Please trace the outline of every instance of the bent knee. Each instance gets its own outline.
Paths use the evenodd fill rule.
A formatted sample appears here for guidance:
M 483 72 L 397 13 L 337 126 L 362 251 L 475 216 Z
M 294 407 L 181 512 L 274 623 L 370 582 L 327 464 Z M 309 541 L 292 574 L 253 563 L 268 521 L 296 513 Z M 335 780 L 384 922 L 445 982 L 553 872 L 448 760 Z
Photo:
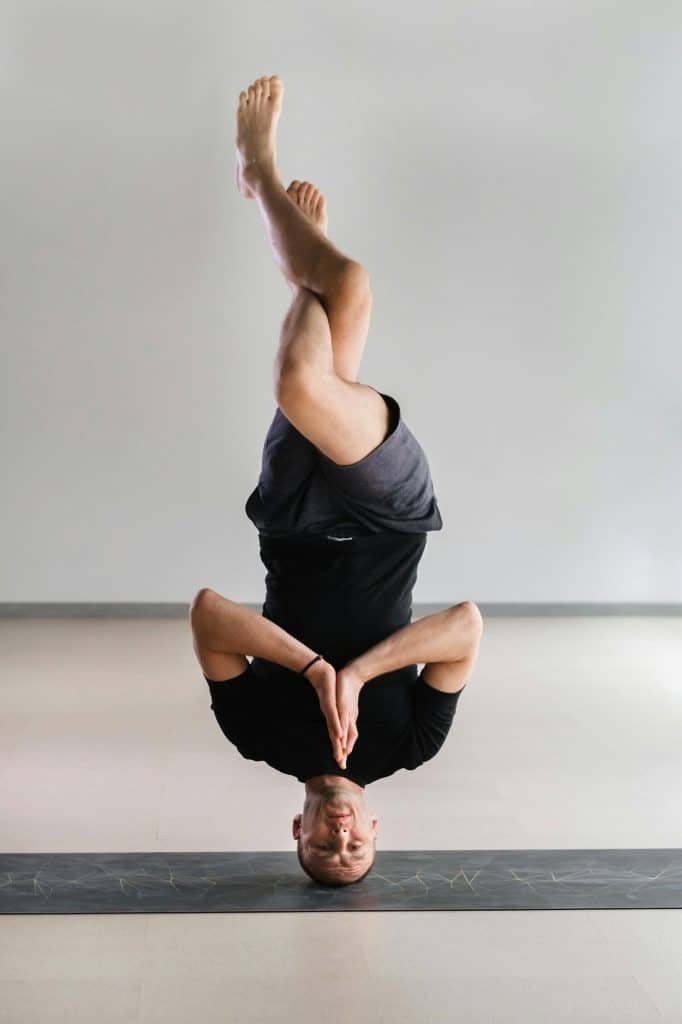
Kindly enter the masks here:
M 342 303 L 344 307 L 355 307 L 363 304 L 371 300 L 370 276 L 366 268 L 360 263 L 351 259 L 345 259 L 334 271 L 331 281 L 325 291 L 325 298 L 328 302 L 337 303 Z

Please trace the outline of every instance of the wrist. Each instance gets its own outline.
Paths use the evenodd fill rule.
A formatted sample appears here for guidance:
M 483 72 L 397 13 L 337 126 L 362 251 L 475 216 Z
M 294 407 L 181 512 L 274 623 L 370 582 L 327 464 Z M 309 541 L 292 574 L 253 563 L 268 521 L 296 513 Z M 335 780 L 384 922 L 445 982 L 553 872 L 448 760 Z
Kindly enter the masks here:
M 360 659 L 354 659 L 349 662 L 340 670 L 346 678 L 360 690 L 371 677 L 363 668 Z
M 296 673 L 308 679 L 308 674 L 313 672 L 324 660 L 323 656 L 320 654 L 316 654 L 311 651 L 308 657 L 302 660 L 301 667 L 296 669 Z
M 306 669 L 305 673 L 299 672 L 299 674 L 309 682 L 315 688 L 319 685 L 324 683 L 328 677 L 331 665 L 322 657 Z

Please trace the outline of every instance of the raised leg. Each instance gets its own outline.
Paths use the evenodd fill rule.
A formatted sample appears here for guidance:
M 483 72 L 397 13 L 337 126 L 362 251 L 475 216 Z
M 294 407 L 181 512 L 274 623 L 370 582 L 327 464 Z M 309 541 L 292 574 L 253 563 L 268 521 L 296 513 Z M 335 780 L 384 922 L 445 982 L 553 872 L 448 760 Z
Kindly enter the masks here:
M 389 410 L 381 395 L 371 387 L 356 381 L 348 381 L 338 376 L 334 369 L 330 325 L 319 297 L 305 288 L 297 288 L 283 323 L 274 369 L 274 389 L 278 404 L 289 421 L 332 461 L 342 465 L 349 465 L 363 458 L 383 441 L 389 431 Z
M 243 196 L 257 201 L 274 257 L 284 276 L 292 285 L 313 291 L 319 298 L 328 318 L 332 339 L 333 364 L 336 374 L 345 380 L 355 380 L 367 334 L 371 312 L 371 296 L 368 273 L 362 265 L 346 256 L 330 242 L 319 223 L 305 212 L 304 196 L 299 196 L 298 182 L 293 182 L 289 190 L 283 189 L 276 166 L 275 143 L 276 128 L 282 106 L 283 84 L 277 75 L 257 80 L 240 97 L 237 109 L 237 184 Z
M 358 273 L 356 268 L 356 280 L 346 296 L 341 296 L 335 291 L 329 299 L 323 294 L 317 293 L 326 311 L 331 332 L 334 369 L 338 376 L 351 381 L 356 380 L 366 341 L 370 323 L 372 304 L 372 297 L 367 276 Z M 325 197 L 317 187 L 310 182 L 293 180 L 287 190 L 287 194 L 310 221 L 324 236 L 328 237 L 328 215 Z M 298 286 L 287 279 L 288 286 L 294 291 Z

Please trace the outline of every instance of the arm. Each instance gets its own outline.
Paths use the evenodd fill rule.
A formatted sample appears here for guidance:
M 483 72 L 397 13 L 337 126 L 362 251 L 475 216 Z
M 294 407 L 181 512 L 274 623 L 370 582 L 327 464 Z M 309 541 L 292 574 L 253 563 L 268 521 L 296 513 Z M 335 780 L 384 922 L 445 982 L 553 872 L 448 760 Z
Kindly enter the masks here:
M 226 598 L 209 588 L 204 588 L 196 595 L 190 610 L 191 625 L 196 644 L 204 649 L 225 654 L 248 654 L 273 662 L 299 674 L 318 653 L 260 614 Z M 328 729 L 335 757 L 339 762 L 342 754 L 340 742 L 341 728 L 335 701 L 336 670 L 322 658 L 306 670 L 305 677 L 315 689 Z
M 271 661 L 298 674 L 318 654 L 279 626 L 257 613 L 222 596 L 209 588 L 203 588 L 196 596 L 191 606 L 190 617 L 193 632 L 200 646 L 216 652 L 249 655 Z M 311 675 L 319 662 L 309 670 Z
M 457 661 L 467 657 L 471 650 L 473 629 L 480 614 L 472 602 L 463 602 L 413 622 L 391 634 L 382 641 L 346 664 L 342 670 L 355 679 L 360 688 L 373 678 L 408 665 L 418 663 L 424 664 Z
M 414 663 L 423 663 L 430 673 L 428 685 L 445 692 L 454 692 L 463 685 L 462 669 L 468 674 L 472 650 L 476 650 L 477 638 L 480 634 L 481 617 L 477 606 L 467 601 L 410 623 L 346 664 L 336 673 L 336 704 L 341 724 L 343 759 L 340 763 L 343 768 L 358 736 L 356 724 L 359 693 L 365 683 L 378 676 Z

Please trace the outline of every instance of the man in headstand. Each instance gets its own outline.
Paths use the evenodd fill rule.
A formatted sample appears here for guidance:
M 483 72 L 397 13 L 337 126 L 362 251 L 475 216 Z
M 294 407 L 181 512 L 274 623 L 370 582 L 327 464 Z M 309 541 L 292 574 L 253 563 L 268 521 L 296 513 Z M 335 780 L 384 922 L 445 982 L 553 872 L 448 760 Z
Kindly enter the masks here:
M 396 399 L 356 380 L 367 335 L 372 301 L 367 270 L 341 253 L 328 239 L 324 196 L 310 183 L 295 181 L 285 191 L 276 167 L 276 127 L 282 109 L 283 85 L 278 75 L 260 78 L 238 97 L 236 182 L 243 197 L 257 200 L 275 260 L 293 291 L 275 358 L 273 385 L 277 408 L 265 440 L 258 484 L 246 502 L 245 512 L 257 528 L 267 591 L 261 615 L 205 587 L 195 595 L 190 613 L 194 649 L 210 691 L 212 708 L 220 729 L 246 759 L 261 760 L 305 784 L 305 805 L 291 825 L 301 866 L 310 877 L 327 885 L 344 885 L 363 879 L 374 863 L 378 819 L 366 806 L 364 786 L 404 768 L 411 771 L 439 752 L 451 725 L 458 700 L 477 658 L 483 619 L 475 603 L 467 600 L 411 623 L 412 592 L 428 532 L 443 527 L 426 455 L 403 419 Z

